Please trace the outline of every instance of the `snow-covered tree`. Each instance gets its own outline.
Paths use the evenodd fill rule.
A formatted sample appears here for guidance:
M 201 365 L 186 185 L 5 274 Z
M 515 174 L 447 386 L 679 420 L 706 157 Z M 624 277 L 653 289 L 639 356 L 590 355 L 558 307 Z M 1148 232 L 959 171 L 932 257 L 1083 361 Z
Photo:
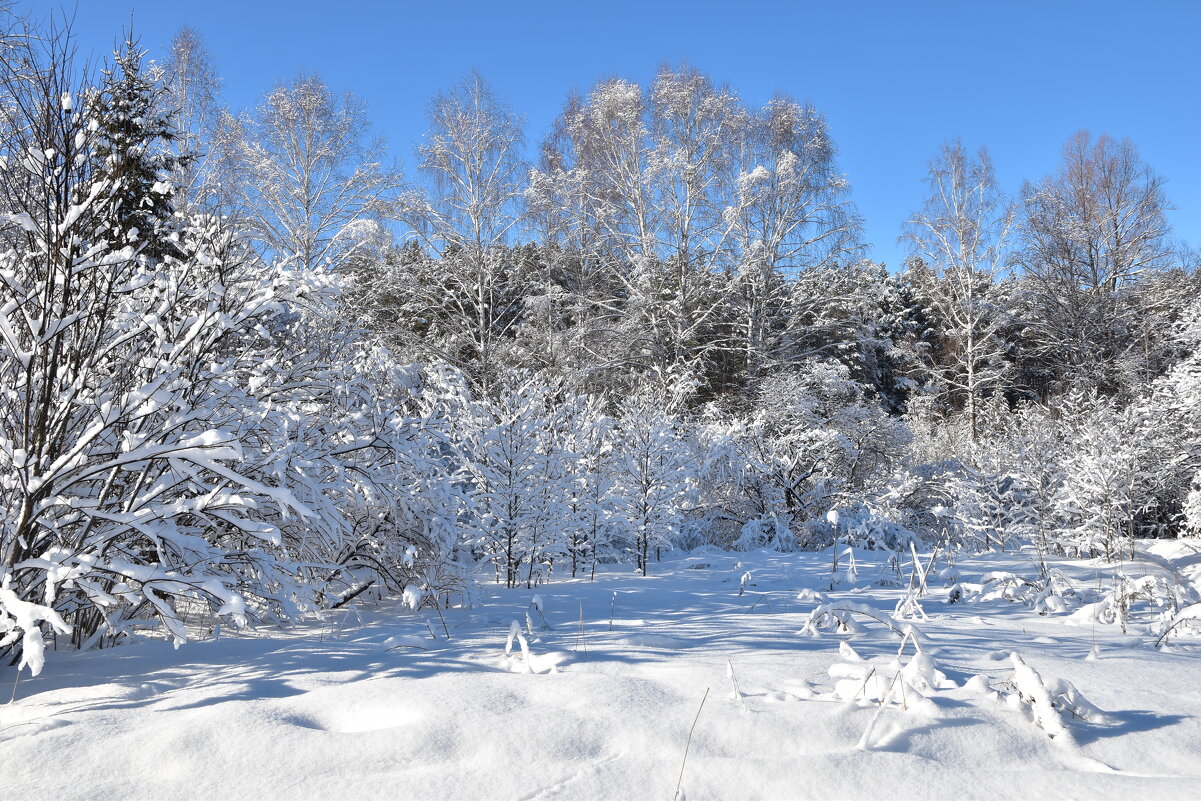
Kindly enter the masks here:
M 1141 158 L 1133 142 L 1102 135 L 1094 139 L 1086 130 L 1073 136 L 1064 147 L 1060 167 L 1054 175 L 1024 186 L 1021 261 L 1029 290 L 1024 314 L 1026 349 L 1061 380 L 1099 387 L 1108 393 L 1118 389 L 1115 367 L 1131 349 L 1138 351 L 1144 343 L 1131 336 L 1129 291 L 1145 277 L 1180 262 L 1165 214 L 1169 207 L 1164 192 L 1164 182 Z
M 1168 513 L 1159 515 L 1161 521 L 1170 524 L 1180 522 L 1183 530 L 1193 534 L 1201 531 L 1201 303 L 1194 301 L 1184 309 L 1180 323 L 1175 327 L 1174 342 L 1184 351 L 1184 357 L 1168 372 L 1154 383 L 1152 390 L 1138 405 L 1140 439 L 1147 443 L 1152 451 L 1153 469 L 1149 471 L 1161 509 Z
M 220 177 L 214 170 L 214 151 L 219 118 L 221 81 L 212 56 L 198 31 L 183 25 L 172 38 L 168 55 L 161 66 L 164 91 L 160 97 L 160 112 L 172 119 L 175 132 L 174 149 L 177 156 L 172 178 L 177 205 L 188 213 L 209 208 L 221 193 Z
M 170 179 L 181 163 L 170 147 L 177 137 L 170 118 L 163 113 L 161 98 L 165 90 L 148 72 L 143 63 L 145 53 L 135 40 L 127 39 L 119 50 L 113 54 L 113 65 L 104 71 L 100 88 L 86 98 L 88 119 L 97 126 L 89 150 L 95 180 L 107 180 L 113 191 L 113 198 L 103 209 L 112 245 L 132 245 L 144 256 L 155 260 L 174 249 L 170 236 L 174 213 L 174 192 Z
M 613 558 L 611 546 L 614 483 L 615 477 L 613 469 L 615 421 L 603 413 L 596 399 L 580 395 L 567 398 L 562 407 L 564 443 L 561 447 L 568 453 L 566 496 L 567 507 L 564 522 L 564 542 L 573 577 L 589 566 L 594 571 L 599 558 Z
M 429 178 L 428 188 L 409 188 L 400 199 L 397 213 L 424 246 L 426 259 L 413 264 L 426 268 L 408 283 L 412 296 L 423 308 L 440 310 L 440 330 L 411 332 L 414 346 L 425 353 L 457 365 L 486 395 L 498 381 L 503 368 L 502 354 L 520 318 L 522 288 L 509 244 L 523 213 L 520 202 L 527 170 L 521 153 L 524 137 L 522 120 L 498 98 L 479 74 L 474 72 L 448 92 L 439 95 L 430 104 L 428 135 L 418 149 L 421 171 Z
M 1140 459 L 1139 444 L 1134 440 L 1133 409 L 1119 410 L 1112 401 L 1079 389 L 1064 398 L 1060 409 L 1067 419 L 1068 445 L 1065 451 L 1064 477 L 1055 500 L 1058 517 L 1060 546 L 1070 552 L 1114 559 L 1129 552 L 1136 531 L 1135 523 L 1146 502 L 1146 476 Z
M 785 516 L 803 544 L 825 531 L 823 521 L 827 511 L 855 501 L 877 489 L 903 454 L 908 439 L 902 425 L 887 416 L 879 403 L 865 396 L 862 385 L 850 378 L 848 369 L 839 363 L 814 361 L 800 365 L 797 369 L 762 380 L 757 403 L 754 447 L 757 453 L 751 464 L 760 464 L 763 472 L 754 479 L 771 486 L 770 497 L 778 497 L 784 504 L 778 514 Z
M 1014 215 L 997 186 L 991 160 L 984 149 L 972 158 L 959 140 L 945 145 L 931 164 L 927 181 L 931 192 L 922 210 L 908 219 L 904 238 L 909 243 L 923 293 L 936 318 L 936 348 L 927 351 L 938 388 L 953 408 L 961 408 L 971 444 L 979 437 L 978 407 L 986 394 L 1001 389 L 1006 346 L 997 333 L 1003 314 L 994 297 L 996 280 L 1007 270 L 1007 243 Z
M 696 504 L 693 495 L 697 481 L 696 451 L 680 421 L 664 411 L 664 399 L 648 392 L 630 398 L 623 406 L 614 431 L 612 518 L 627 538 L 637 569 L 644 575 L 648 575 L 650 555 L 664 549 L 671 550 L 684 529 L 687 511 Z
M 616 334 L 604 338 L 606 365 L 664 385 L 683 375 L 699 386 L 707 381 L 719 343 L 716 334 L 722 297 L 716 277 L 728 251 L 730 225 L 722 215 L 736 129 L 743 113 L 730 90 L 714 86 L 707 76 L 686 68 L 662 70 L 648 91 L 618 78 L 597 84 L 586 98 L 571 97 L 543 150 L 546 170 L 532 174 L 531 204 L 545 216 L 552 203 L 574 216 L 573 220 L 555 214 L 557 228 L 588 248 L 584 255 L 605 277 L 591 282 L 593 312 L 617 312 L 610 327 Z M 595 296 L 596 288 L 607 289 L 611 297 Z
M 815 109 L 781 96 L 775 98 L 757 112 L 746 116 L 737 136 L 737 176 L 723 213 L 732 225 L 730 238 L 735 250 L 732 286 L 736 342 L 730 346 L 738 352 L 737 367 L 751 383 L 764 371 L 800 358 L 817 356 L 816 352 L 797 353 L 797 335 L 806 330 L 790 324 L 790 319 L 808 312 L 807 298 L 797 299 L 792 283 L 806 274 L 825 285 L 828 273 L 843 262 L 856 260 L 860 221 L 849 199 L 849 183 L 835 168 L 835 148 L 824 117 Z
M 493 561 L 498 579 L 511 588 L 524 581 L 531 586 L 545 556 L 555 556 L 562 546 L 560 526 L 565 516 L 569 498 L 562 440 L 556 436 L 558 425 L 549 395 L 551 389 L 535 381 L 512 377 L 490 397 L 472 401 L 458 424 L 458 447 L 472 482 L 472 495 L 477 531 L 476 548 Z
M 241 224 L 267 252 L 278 258 L 294 258 L 300 267 L 310 269 L 339 263 L 347 242 L 339 235 L 356 222 L 389 213 L 400 178 L 385 162 L 383 140 L 368 138 L 370 126 L 363 102 L 350 92 L 337 96 L 318 75 L 302 75 L 289 83 L 276 86 L 253 112 L 235 117 L 227 112 L 222 115 L 217 145 L 220 150 L 222 180 L 231 184 L 227 195 Z

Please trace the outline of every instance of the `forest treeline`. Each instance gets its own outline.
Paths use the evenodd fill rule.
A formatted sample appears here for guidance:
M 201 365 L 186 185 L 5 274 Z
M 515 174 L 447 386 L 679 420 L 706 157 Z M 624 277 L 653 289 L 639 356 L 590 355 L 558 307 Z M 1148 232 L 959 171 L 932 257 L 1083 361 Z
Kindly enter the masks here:
M 199 34 L 186 28 L 154 59 L 129 38 L 94 72 L 79 63 L 69 28 L 31 23 L 5 11 L 0 96 L 0 649 L 38 672 L 46 639 L 90 649 L 150 628 L 182 640 L 253 620 L 284 620 L 380 592 L 401 593 L 414 608 L 469 603 L 480 579 L 527 586 L 626 560 L 645 574 L 664 550 L 693 547 L 811 549 L 836 543 L 906 549 L 909 542 L 1123 558 L 1135 537 L 1189 535 L 1201 526 L 1201 309 L 1196 254 L 1172 236 L 1163 182 L 1128 140 L 1081 132 L 1065 144 L 1055 173 L 1027 181 L 1013 197 L 998 186 L 988 152 L 951 140 L 932 156 L 915 211 L 897 227 L 911 255 L 899 271 L 867 260 L 861 220 L 821 111 L 782 95 L 756 108 L 693 67 L 664 67 L 648 86 L 611 78 L 569 97 L 548 135 L 530 144 L 521 117 L 475 73 L 431 100 L 413 178 L 404 178 L 372 131 L 363 102 L 308 73 L 270 89 L 256 107 L 235 113 L 222 105 L 218 71 Z

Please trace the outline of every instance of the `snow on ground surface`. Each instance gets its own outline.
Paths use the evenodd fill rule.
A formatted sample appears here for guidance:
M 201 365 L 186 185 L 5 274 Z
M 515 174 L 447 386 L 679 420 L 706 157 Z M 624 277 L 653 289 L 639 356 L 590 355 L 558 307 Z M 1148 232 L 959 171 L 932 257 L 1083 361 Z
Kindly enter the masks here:
M 820 553 L 696 553 L 653 564 L 655 574 L 641 579 L 623 565 L 586 580 L 558 580 L 531 591 L 485 587 L 480 606 L 446 613 L 449 642 L 436 613 L 412 613 L 395 603 L 337 611 L 321 624 L 185 645 L 150 642 L 83 654 L 51 654 L 40 678 L 21 678 L 16 702 L 0 706 L 0 760 L 5 798 L 108 798 L 673 799 L 693 718 L 697 720 L 682 778 L 688 799 L 880 798 L 1201 798 L 1201 640 L 1194 632 L 1157 651 L 1144 621 L 1127 627 L 1093 623 L 1078 607 L 1104 590 L 1111 568 L 1096 562 L 1055 561 L 1077 594 L 1045 616 L 1026 603 L 986 597 L 950 604 L 945 581 L 932 579 L 919 628 L 922 657 L 893 614 L 906 592 L 908 563 L 899 574 L 880 553 L 855 552 L 857 576 L 847 576 L 845 556 L 832 590 L 831 551 Z M 1038 577 L 1033 555 L 993 555 L 959 559 L 960 594 L 1006 583 L 983 580 L 996 572 Z M 1160 557 L 1125 564 L 1128 576 L 1162 575 L 1179 582 L 1198 569 L 1195 543 L 1154 545 Z M 803 632 L 822 598 L 862 627 L 861 633 Z M 504 654 L 514 619 L 528 642 L 528 664 L 518 637 Z M 14 673 L 0 670 L 7 698 Z M 549 631 L 531 601 L 539 596 Z M 731 667 L 742 698 L 733 695 Z

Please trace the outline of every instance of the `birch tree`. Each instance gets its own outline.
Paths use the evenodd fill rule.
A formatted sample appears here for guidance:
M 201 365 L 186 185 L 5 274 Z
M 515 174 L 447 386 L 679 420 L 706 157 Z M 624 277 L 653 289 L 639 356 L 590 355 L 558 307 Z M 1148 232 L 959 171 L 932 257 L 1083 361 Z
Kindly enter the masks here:
M 253 112 L 234 117 L 228 113 L 222 115 L 220 141 L 223 174 L 232 182 L 231 197 L 238 220 L 266 253 L 293 259 L 306 270 L 337 264 L 350 242 L 340 235 L 358 221 L 387 214 L 399 183 L 399 175 L 384 162 L 384 141 L 368 138 L 370 126 L 363 101 L 349 92 L 336 96 L 318 75 L 303 75 L 273 89 Z
M 1095 138 L 1081 130 L 1066 143 L 1058 172 L 1038 182 L 1025 184 L 1022 194 L 1024 209 L 1020 257 L 1029 288 L 1027 349 L 1057 374 L 1111 391 L 1116 390 L 1115 368 L 1127 353 L 1143 344 L 1130 331 L 1137 308 L 1130 303 L 1130 291 L 1142 278 L 1176 264 L 1178 255 L 1165 215 L 1170 206 L 1164 192 L 1164 180 L 1143 162 L 1133 142 L 1104 135 Z
M 821 276 L 844 261 L 854 261 L 860 249 L 858 236 L 860 221 L 849 198 L 849 184 L 834 166 L 835 149 L 824 117 L 811 106 L 803 106 L 781 95 L 747 118 L 739 137 L 738 176 L 724 213 L 732 226 L 731 236 L 737 253 L 733 268 L 733 297 L 737 326 L 730 347 L 738 352 L 736 364 L 749 383 L 783 362 L 819 355 L 796 352 L 796 326 L 789 325 L 790 319 L 809 312 L 795 307 L 805 302 L 793 292 L 794 282 L 807 273 L 821 282 Z
M 162 112 L 171 117 L 176 134 L 174 147 L 177 157 L 172 177 L 176 201 L 182 210 L 191 211 L 207 208 L 215 202 L 221 193 L 220 176 L 214 172 L 216 135 L 220 113 L 220 95 L 222 83 L 212 57 L 199 32 L 185 25 L 172 38 L 167 59 L 162 64 L 162 83 L 166 90 L 162 97 Z
M 523 216 L 521 200 L 528 168 L 522 157 L 523 121 L 496 96 L 479 73 L 473 73 L 451 90 L 436 97 L 430 104 L 428 134 L 417 150 L 422 172 L 430 182 L 426 188 L 409 188 L 398 203 L 398 214 L 437 261 L 427 265 L 434 271 L 413 286 L 424 304 L 445 310 L 446 335 L 442 342 L 426 338 L 420 343 L 463 369 L 486 394 L 496 385 L 504 345 L 520 319 L 521 294 L 510 281 L 510 253 L 507 247 Z
M 590 252 L 607 255 L 616 292 L 594 301 L 597 307 L 614 310 L 616 348 L 606 354 L 610 364 L 667 388 L 672 382 L 706 383 L 712 373 L 722 299 L 717 279 L 728 252 L 729 225 L 722 214 L 729 185 L 732 147 L 742 111 L 735 95 L 695 70 L 664 68 L 648 90 L 619 78 L 597 84 L 585 98 L 570 98 L 552 138 L 543 148 L 547 172 L 535 173 L 532 188 L 545 210 L 551 197 L 562 198 L 560 205 L 578 216 L 562 224 L 576 240 L 590 243 Z
M 927 271 L 926 292 L 939 320 L 941 345 L 931 366 L 948 401 L 963 408 L 968 439 L 974 445 L 979 437 L 978 408 L 985 393 L 997 389 L 1001 379 L 1005 346 L 997 335 L 1002 313 L 989 294 L 1006 269 L 1007 243 L 1012 228 L 1014 213 L 997 187 L 991 160 L 983 148 L 972 158 L 958 140 L 944 146 L 931 164 L 927 183 L 931 192 L 922 210 L 910 216 L 903 239 L 908 242 L 912 254 Z

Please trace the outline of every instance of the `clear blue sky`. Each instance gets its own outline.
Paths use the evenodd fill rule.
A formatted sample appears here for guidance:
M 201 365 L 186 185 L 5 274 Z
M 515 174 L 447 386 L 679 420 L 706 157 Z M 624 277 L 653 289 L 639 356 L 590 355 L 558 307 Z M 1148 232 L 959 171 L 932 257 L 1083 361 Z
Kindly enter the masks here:
M 892 2 L 630 2 L 610 0 L 542 2 L 299 0 L 272 2 L 212 0 L 80 0 L 75 14 L 81 52 L 104 56 L 133 11 L 143 46 L 160 57 L 177 27 L 188 23 L 203 35 L 225 81 L 225 102 L 235 109 L 250 105 L 275 83 L 303 71 L 318 71 L 335 89 L 351 89 L 367 100 L 371 118 L 409 171 L 428 99 L 476 67 L 527 120 L 531 154 L 571 88 L 585 89 L 598 79 L 618 75 L 646 84 L 660 63 L 686 61 L 732 87 L 749 103 L 760 104 L 778 90 L 814 104 L 827 115 L 875 256 L 895 268 L 903 255 L 895 241 L 902 221 L 922 202 L 926 165 L 942 141 L 959 135 L 969 147 L 988 145 L 1006 191 L 1053 171 L 1066 138 L 1081 128 L 1132 138 L 1151 167 L 1165 177 L 1177 235 L 1197 247 L 1201 238 L 1201 0 L 1111 2 L 1107 0 Z M 59 4 L 44 1 L 20 6 L 44 13 Z

